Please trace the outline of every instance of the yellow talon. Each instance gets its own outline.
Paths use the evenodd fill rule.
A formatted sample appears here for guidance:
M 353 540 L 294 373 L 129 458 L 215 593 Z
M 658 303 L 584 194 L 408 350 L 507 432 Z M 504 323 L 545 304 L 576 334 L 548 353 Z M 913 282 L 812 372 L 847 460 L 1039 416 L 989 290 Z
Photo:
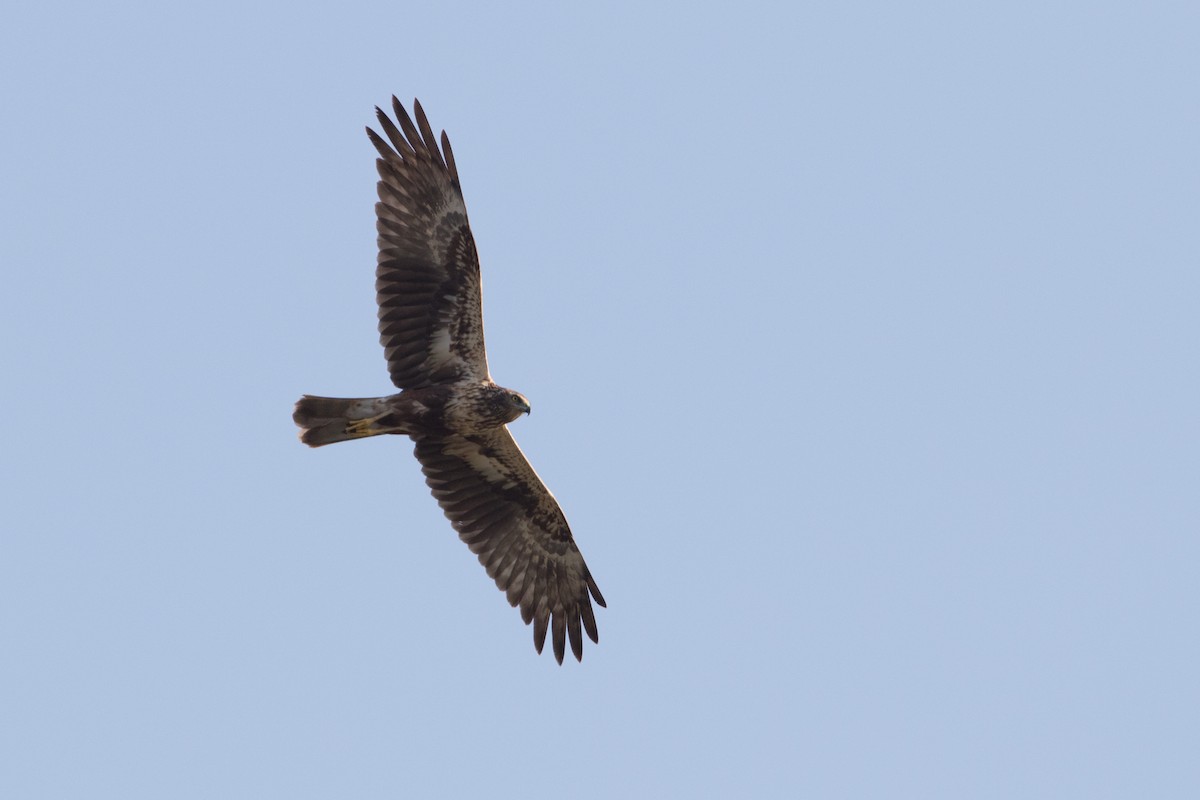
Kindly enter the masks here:
M 379 420 L 385 414 L 382 414 L 375 417 L 349 421 L 346 426 L 346 432 L 358 436 L 370 436 L 378 432 L 372 429 L 373 424 Z

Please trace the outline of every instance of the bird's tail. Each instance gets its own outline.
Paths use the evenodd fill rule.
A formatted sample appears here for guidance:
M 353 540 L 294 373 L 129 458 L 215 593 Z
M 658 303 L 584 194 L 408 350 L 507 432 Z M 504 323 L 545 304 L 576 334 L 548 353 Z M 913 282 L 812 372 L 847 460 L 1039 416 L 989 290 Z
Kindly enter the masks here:
M 337 442 L 389 433 L 403 433 L 395 424 L 388 425 L 393 409 L 386 398 L 332 398 L 304 395 L 295 405 L 293 420 L 301 429 L 300 440 L 313 448 Z

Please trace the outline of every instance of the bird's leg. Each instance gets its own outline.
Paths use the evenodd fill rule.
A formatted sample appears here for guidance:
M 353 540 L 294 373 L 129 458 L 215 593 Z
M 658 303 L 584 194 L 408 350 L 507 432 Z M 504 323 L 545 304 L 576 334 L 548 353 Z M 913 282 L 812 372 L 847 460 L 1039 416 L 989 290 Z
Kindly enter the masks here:
M 373 429 L 374 424 L 391 412 L 385 412 L 376 416 L 363 419 L 348 420 L 346 426 L 346 432 L 354 436 L 363 437 L 375 435 L 384 432 L 377 429 Z

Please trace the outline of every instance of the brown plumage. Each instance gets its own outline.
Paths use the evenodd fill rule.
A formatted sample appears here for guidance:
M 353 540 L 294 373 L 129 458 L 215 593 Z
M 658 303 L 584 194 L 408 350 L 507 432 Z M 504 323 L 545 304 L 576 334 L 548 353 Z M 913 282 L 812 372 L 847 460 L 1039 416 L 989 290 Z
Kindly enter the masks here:
M 379 253 L 376 284 L 380 334 L 392 382 L 403 391 L 386 397 L 351 399 L 305 396 L 295 405 L 294 420 L 301 429 L 301 440 L 312 447 L 380 434 L 410 435 L 430 489 L 452 524 L 526 622 L 533 625 L 535 647 L 540 654 L 549 631 L 557 662 L 562 662 L 568 640 L 575 658 L 582 660 L 583 632 L 599 641 L 591 602 L 606 604 L 580 554 L 559 505 L 519 449 L 505 426 L 530 408 L 521 394 L 494 384 L 488 371 L 484 346 L 479 265 L 450 143 L 444 131 L 439 144 L 418 101 L 414 103 L 416 125 L 396 98 L 392 98 L 395 123 L 380 109 L 375 109 L 386 140 L 368 127 L 367 134 L 379 153 L 377 223 Z

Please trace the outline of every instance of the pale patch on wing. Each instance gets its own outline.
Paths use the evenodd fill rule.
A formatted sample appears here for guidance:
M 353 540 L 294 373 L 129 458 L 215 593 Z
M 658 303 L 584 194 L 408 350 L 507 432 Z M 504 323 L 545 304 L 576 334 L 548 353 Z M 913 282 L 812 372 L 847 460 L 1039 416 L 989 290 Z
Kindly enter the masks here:
M 449 328 L 445 327 L 434 329 L 433 335 L 429 347 L 429 360 L 439 364 L 444 363 L 450 359 L 450 347 L 451 341 Z
M 480 445 L 476 442 L 462 437 L 458 436 L 445 440 L 443 452 L 462 459 L 477 473 L 490 483 L 513 485 L 510 472 L 506 469 L 506 465 L 494 458 L 485 455 Z

